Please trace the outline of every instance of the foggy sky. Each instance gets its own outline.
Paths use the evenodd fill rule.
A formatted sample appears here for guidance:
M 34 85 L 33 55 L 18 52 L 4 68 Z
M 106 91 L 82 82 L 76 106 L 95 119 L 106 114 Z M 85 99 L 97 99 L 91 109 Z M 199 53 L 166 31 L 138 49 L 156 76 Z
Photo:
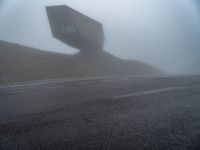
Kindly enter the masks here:
M 54 5 L 61 5 L 65 4 L 99 21 L 103 23 L 106 41 L 104 50 L 122 58 L 129 59 L 134 59 L 146 62 L 161 68 L 170 73 L 183 73 L 190 69 L 190 64 L 198 61 L 200 56 L 200 41 L 199 43 L 200 35 L 200 3 L 198 6 L 198 0 L 168 0 L 166 1 L 160 0 L 83 0 L 0 0 L 0 39 L 21 44 L 46 50 L 54 51 L 72 54 L 77 52 L 77 50 L 70 47 L 53 38 L 50 29 L 47 17 L 45 10 L 45 6 Z

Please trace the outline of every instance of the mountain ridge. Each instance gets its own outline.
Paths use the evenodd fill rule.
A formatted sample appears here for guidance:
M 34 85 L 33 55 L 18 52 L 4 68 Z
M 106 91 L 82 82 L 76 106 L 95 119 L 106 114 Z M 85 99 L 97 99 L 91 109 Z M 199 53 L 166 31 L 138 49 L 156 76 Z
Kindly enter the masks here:
M 162 72 L 154 67 L 144 63 L 138 61 L 132 60 L 124 60 L 120 58 L 116 57 L 105 51 L 101 51 L 93 53 L 88 55 L 80 52 L 76 54 L 70 55 L 53 52 L 45 51 L 30 47 L 3 41 L 0 40 L 0 83 L 10 83 L 27 81 L 31 81 L 47 79 L 54 79 L 66 77 L 87 77 L 110 76 L 114 76 L 137 75 L 149 75 L 158 74 Z

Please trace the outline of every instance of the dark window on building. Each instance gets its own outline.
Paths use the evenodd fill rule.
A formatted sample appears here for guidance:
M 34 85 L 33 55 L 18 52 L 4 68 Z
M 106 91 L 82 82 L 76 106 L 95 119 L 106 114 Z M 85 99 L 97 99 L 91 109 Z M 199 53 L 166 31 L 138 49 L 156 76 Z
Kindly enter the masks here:
M 71 24 L 65 25 L 67 24 L 62 24 L 60 29 L 60 33 L 73 33 L 77 32 L 77 31 L 74 25 L 73 24 L 69 25 Z

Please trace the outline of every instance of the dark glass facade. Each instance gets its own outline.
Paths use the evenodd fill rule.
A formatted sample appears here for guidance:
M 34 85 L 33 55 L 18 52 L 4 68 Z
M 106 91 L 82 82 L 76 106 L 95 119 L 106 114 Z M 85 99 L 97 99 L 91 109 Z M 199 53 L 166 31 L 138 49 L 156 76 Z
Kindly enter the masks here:
M 103 49 L 104 41 L 104 37 L 103 28 L 102 24 L 93 19 L 86 16 L 86 15 L 82 14 L 71 8 L 67 6 L 63 5 L 59 6 L 52 6 L 46 7 L 47 12 L 49 21 L 53 35 L 54 37 L 67 44 L 71 46 L 79 49 L 83 51 L 92 51 L 101 50 Z

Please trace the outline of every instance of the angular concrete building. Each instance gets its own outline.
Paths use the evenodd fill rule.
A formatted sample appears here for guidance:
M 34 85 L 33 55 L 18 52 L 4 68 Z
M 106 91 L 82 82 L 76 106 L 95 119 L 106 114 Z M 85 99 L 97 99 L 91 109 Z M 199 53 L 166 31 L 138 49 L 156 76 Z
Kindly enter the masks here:
M 92 52 L 96 51 L 103 50 L 104 40 L 104 35 L 103 28 L 102 24 L 93 19 L 88 17 L 85 15 L 80 13 L 73 9 L 69 7 L 64 5 L 59 5 L 61 6 L 50 6 L 46 7 L 47 12 L 49 21 L 53 36 L 59 40 L 71 46 L 72 47 L 80 49 L 83 52 Z

